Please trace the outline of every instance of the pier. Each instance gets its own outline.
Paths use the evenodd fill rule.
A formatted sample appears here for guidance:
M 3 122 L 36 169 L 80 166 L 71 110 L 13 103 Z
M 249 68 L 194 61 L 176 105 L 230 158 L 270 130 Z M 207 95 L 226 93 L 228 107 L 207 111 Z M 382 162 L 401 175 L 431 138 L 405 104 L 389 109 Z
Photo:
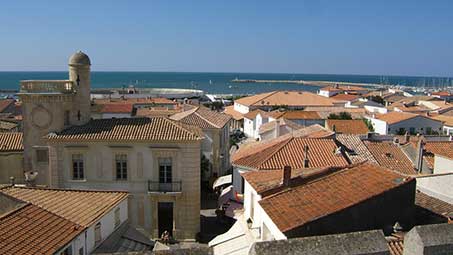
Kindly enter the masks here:
M 296 84 L 321 87 L 330 86 L 336 85 L 336 84 L 344 86 L 353 86 L 370 87 L 381 88 L 386 87 L 390 87 L 391 85 L 374 84 L 370 83 L 357 83 L 349 82 L 327 81 L 318 81 L 296 80 L 266 80 L 246 79 L 235 79 L 230 82 L 237 83 L 281 83 Z

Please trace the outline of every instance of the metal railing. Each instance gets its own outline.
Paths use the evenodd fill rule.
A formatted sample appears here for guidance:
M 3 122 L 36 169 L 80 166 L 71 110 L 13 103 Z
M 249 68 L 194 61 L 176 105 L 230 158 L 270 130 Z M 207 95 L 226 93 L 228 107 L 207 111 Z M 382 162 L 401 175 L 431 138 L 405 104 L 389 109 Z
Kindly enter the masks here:
M 148 191 L 151 192 L 181 192 L 182 183 L 181 181 L 177 181 L 168 183 L 164 183 L 153 181 L 148 181 Z
M 67 80 L 26 80 L 20 82 L 20 93 L 62 93 L 66 94 L 71 93 L 75 93 L 76 91 L 73 81 Z

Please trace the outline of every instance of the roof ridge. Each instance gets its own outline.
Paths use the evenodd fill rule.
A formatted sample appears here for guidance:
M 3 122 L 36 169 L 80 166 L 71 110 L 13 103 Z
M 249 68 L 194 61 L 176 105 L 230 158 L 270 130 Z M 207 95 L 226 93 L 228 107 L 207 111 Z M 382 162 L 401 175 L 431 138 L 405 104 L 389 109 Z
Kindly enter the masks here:
M 213 123 L 204 117 L 199 113 L 198 114 L 198 109 L 199 111 L 200 107 L 193 113 L 195 114 L 202 119 L 207 122 L 211 125 L 218 128 L 222 128 L 217 125 Z
M 273 94 L 280 92 L 277 90 L 273 91 L 266 93 L 269 95 L 267 95 L 264 97 L 263 97 L 260 99 L 250 104 L 251 106 L 259 102 L 260 101 L 261 101 L 273 95 L 275 95 Z
M 61 191 L 64 192 L 64 191 L 77 192 L 99 193 L 122 193 L 126 194 L 130 193 L 128 191 L 108 190 L 98 190 L 78 189 L 72 189 L 60 188 L 40 187 L 16 186 L 18 185 L 11 186 L 13 185 L 8 185 L 10 186 L 1 187 L 0 190 L 1 193 L 7 195 L 6 193 L 2 192 L 2 190 L 14 188 L 22 189 L 39 190 Z
M 183 126 L 182 123 L 177 122 L 179 121 L 168 119 L 170 118 L 163 117 L 157 116 L 159 117 L 151 117 L 154 118 L 161 118 L 170 123 L 179 129 L 194 136 L 198 138 L 198 140 L 202 138 L 197 134 Z

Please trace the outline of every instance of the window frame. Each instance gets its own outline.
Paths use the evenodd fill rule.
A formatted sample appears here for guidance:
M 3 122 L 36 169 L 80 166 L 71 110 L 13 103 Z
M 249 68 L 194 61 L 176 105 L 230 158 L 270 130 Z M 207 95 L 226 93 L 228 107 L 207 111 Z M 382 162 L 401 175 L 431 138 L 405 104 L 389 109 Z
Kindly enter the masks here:
M 85 172 L 85 163 L 84 154 L 82 153 L 75 153 L 71 154 L 71 174 L 72 180 L 84 180 L 86 179 Z
M 40 148 L 35 150 L 36 160 L 37 163 L 41 164 L 48 163 L 49 161 L 49 150 L 46 148 Z M 39 153 L 44 153 L 45 151 L 45 155 L 39 155 L 41 154 Z M 40 158 L 44 156 L 45 159 L 43 161 L 42 158 Z
M 159 179 L 159 183 L 172 183 L 173 179 L 173 161 L 172 157 L 159 157 L 158 159 Z
M 116 153 L 115 156 L 115 179 L 118 181 L 127 181 L 128 179 L 128 154 L 126 153 Z
M 102 241 L 102 227 L 101 222 L 97 222 L 99 223 L 96 223 L 94 230 L 94 234 L 95 244 L 96 245 L 100 244 Z

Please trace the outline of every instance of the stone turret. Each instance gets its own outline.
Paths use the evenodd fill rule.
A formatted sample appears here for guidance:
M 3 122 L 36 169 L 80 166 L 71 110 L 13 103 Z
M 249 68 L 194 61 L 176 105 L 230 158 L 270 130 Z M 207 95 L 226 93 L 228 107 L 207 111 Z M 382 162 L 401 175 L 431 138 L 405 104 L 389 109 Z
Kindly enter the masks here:
M 69 60 L 69 80 L 71 80 L 75 86 L 75 90 L 76 92 L 74 96 L 72 113 L 70 113 L 71 123 L 78 125 L 83 124 L 89 121 L 90 117 L 90 93 L 91 83 L 90 70 L 91 62 L 89 58 L 86 54 L 81 51 L 78 51 L 71 56 Z

